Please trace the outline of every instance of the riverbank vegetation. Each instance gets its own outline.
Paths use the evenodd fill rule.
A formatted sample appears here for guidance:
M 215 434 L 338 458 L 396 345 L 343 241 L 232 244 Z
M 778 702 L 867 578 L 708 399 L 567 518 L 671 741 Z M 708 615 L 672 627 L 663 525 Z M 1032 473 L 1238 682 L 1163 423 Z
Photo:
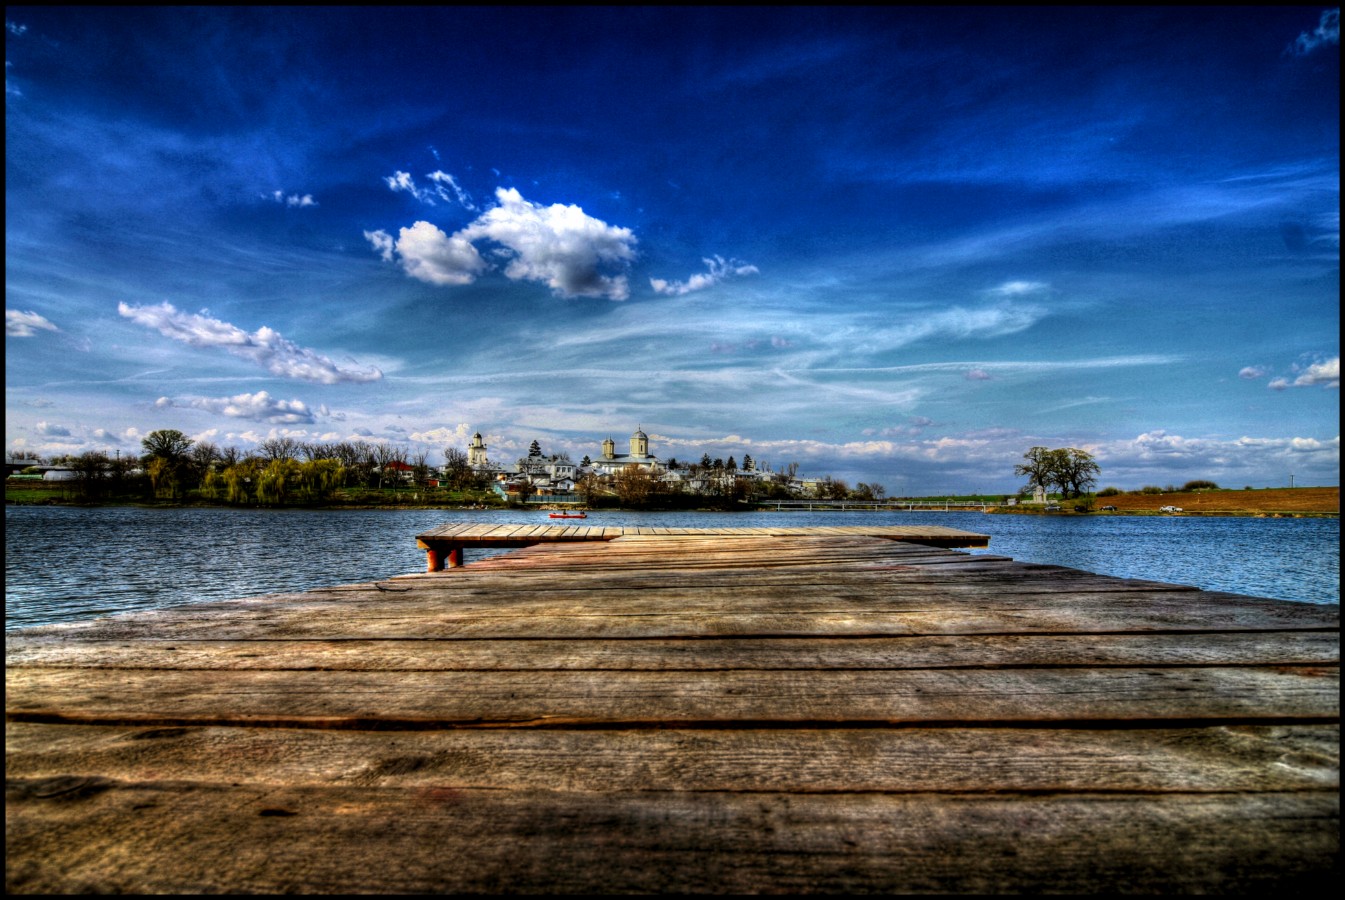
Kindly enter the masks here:
M 432 466 L 425 455 L 383 444 L 359 442 L 308 444 L 282 438 L 265 441 L 250 453 L 192 440 L 172 429 L 147 435 L 140 458 L 94 452 L 48 461 L 61 467 L 61 480 L 45 479 L 35 457 L 32 468 L 6 479 L 7 504 L 111 504 L 337 508 L 558 508 L 680 510 L 749 510 L 799 500 L 859 504 L 868 509 L 931 509 L 975 506 L 992 512 L 1067 515 L 1092 514 L 1168 515 L 1162 507 L 1180 507 L 1180 515 L 1339 515 L 1339 487 L 1222 489 L 1212 480 L 1195 479 L 1178 486 L 1145 485 L 1131 490 L 1110 486 L 1091 492 L 1101 471 L 1090 455 L 1074 448 L 1029 450 L 1014 471 L 1028 482 L 1017 495 L 991 494 L 888 497 L 882 484 L 861 482 L 854 487 L 831 477 L 818 478 L 803 495 L 790 487 L 796 465 L 772 479 L 745 478 L 733 462 L 707 459 L 687 469 L 695 489 L 656 479 L 646 469 L 633 465 L 611 477 L 583 476 L 569 497 L 538 496 L 517 484 L 512 491 L 495 490 L 493 480 L 472 468 L 460 448 L 446 448 L 444 465 Z M 1029 502 L 1034 490 L 1046 503 Z

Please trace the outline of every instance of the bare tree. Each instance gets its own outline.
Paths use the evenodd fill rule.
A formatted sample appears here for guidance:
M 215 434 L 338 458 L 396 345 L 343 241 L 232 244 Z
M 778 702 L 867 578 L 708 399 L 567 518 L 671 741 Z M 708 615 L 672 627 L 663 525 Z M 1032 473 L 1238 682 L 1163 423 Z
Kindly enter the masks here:
M 282 460 L 297 460 L 301 452 L 301 445 L 299 441 L 290 437 L 283 438 L 272 438 L 262 441 L 258 446 L 258 450 L 261 456 L 269 461 Z

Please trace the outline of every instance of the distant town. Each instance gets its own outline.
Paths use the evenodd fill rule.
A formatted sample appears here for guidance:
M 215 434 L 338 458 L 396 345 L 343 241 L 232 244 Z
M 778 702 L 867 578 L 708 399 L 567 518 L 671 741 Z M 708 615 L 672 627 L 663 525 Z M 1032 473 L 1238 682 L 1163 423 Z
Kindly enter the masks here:
M 660 458 L 652 452 L 649 436 L 638 426 L 619 453 L 616 441 L 609 435 L 591 455 L 585 455 L 577 462 L 567 453 L 547 455 L 535 440 L 526 455 L 509 464 L 493 462 L 481 433 L 475 433 L 462 461 L 450 450 L 444 475 L 464 464 L 473 472 L 488 479 L 501 494 L 546 497 L 592 496 L 603 493 L 615 494 L 625 502 L 657 494 L 731 498 L 798 498 L 880 500 L 887 494 L 882 484 L 859 483 L 854 489 L 832 477 L 800 478 L 796 462 L 774 472 L 749 456 L 712 459 L 707 453 L 699 461 Z

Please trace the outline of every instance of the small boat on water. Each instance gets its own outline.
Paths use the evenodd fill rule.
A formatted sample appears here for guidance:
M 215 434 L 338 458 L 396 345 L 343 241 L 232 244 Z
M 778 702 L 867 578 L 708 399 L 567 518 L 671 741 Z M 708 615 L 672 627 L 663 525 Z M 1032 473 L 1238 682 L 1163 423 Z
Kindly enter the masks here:
M 553 512 L 549 514 L 549 518 L 556 519 L 586 519 L 586 513 L 580 512 L 573 513 L 561 512 Z

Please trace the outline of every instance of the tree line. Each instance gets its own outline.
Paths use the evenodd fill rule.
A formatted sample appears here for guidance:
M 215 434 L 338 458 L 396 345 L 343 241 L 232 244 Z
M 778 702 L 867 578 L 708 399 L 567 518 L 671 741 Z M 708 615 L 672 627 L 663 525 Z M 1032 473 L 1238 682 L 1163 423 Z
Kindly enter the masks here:
M 437 473 L 429 461 L 429 452 L 378 442 L 348 441 L 325 443 L 303 442 L 290 438 L 269 438 L 248 451 L 191 439 L 175 429 L 154 430 L 141 441 L 143 454 L 123 456 L 94 451 L 50 458 L 50 464 L 71 469 L 79 494 L 93 501 L 109 495 L 142 494 L 165 500 L 181 500 L 193 489 L 206 499 L 237 505 L 280 505 L 287 502 L 318 503 L 328 501 L 340 488 L 366 488 L 380 490 L 392 483 L 410 482 L 423 489 Z M 478 490 L 487 487 L 486 479 L 466 465 L 466 454 L 452 446 L 444 452 L 448 462 L 439 481 L 454 490 Z M 41 458 L 30 454 L 27 458 L 39 463 Z

